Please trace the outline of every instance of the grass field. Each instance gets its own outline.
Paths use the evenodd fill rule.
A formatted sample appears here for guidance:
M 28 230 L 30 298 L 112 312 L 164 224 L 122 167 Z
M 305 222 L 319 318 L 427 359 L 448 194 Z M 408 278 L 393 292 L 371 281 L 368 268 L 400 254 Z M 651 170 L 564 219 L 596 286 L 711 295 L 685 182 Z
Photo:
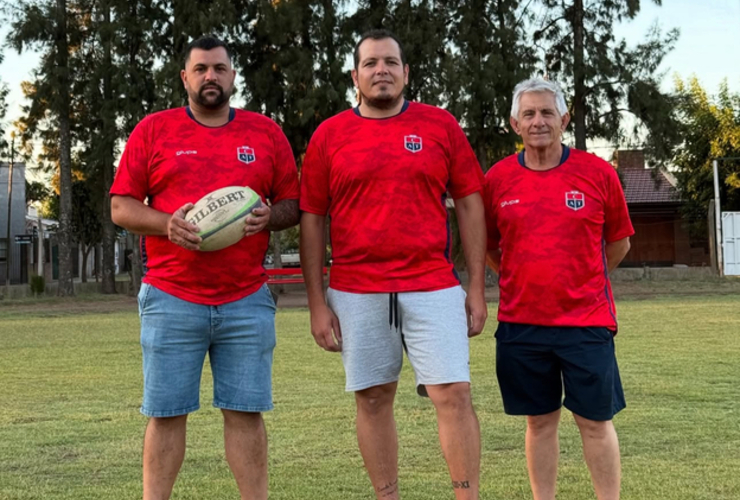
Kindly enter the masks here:
M 140 449 L 146 419 L 138 413 L 141 388 L 138 322 L 133 299 L 74 301 L 0 306 L 0 499 L 140 499 Z M 623 455 L 623 498 L 638 500 L 740 500 L 740 295 L 671 297 L 619 302 L 621 327 L 616 344 L 629 407 L 615 418 Z M 308 331 L 308 313 L 295 308 L 278 312 L 278 347 L 275 353 L 274 388 L 275 410 L 266 416 L 270 442 L 270 492 L 273 500 L 337 500 L 372 499 L 372 494 L 355 441 L 353 398 L 343 392 L 343 373 L 339 357 L 316 348 Z M 471 342 L 474 398 L 481 424 L 483 440 L 481 499 L 531 499 L 523 455 L 524 419 L 504 416 L 494 376 L 494 321 L 490 321 L 484 334 Z M 405 500 L 453 499 L 436 434 L 434 412 L 428 400 L 414 396 L 412 375 L 406 363 L 397 400 L 401 492 Z M 174 491 L 174 499 L 235 499 L 239 496 L 224 459 L 219 412 L 211 407 L 210 373 L 205 371 L 200 410 L 191 416 L 186 459 Z M 594 498 L 581 453 L 579 436 L 571 418 L 565 418 L 561 429 L 560 500 L 582 500 Z

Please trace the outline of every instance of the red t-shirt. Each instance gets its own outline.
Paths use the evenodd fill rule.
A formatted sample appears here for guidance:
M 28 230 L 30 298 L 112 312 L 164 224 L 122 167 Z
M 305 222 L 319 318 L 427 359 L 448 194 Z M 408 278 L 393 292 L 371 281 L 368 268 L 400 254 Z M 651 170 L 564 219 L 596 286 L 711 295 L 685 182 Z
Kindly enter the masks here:
M 501 248 L 499 321 L 547 326 L 590 327 L 605 327 L 616 330 L 616 312 L 606 265 L 605 245 L 634 234 L 624 196 L 617 173 L 611 165 L 596 156 L 577 150 L 565 148 L 560 166 L 547 171 L 535 171 L 524 167 L 524 153 L 513 155 L 494 165 L 486 174 L 484 196 L 488 235 L 488 250 Z
M 195 121 L 188 108 L 176 108 L 148 116 L 137 125 L 129 139 L 121 159 L 110 193 L 147 201 L 152 208 L 170 214 L 189 202 L 193 203 L 212 191 L 228 186 L 248 186 L 273 204 L 285 199 L 297 199 L 299 194 L 296 166 L 290 145 L 278 125 L 271 120 L 257 113 L 232 109 L 229 123 L 220 127 L 207 127 Z M 166 236 L 142 236 L 142 258 L 145 268 L 143 281 L 181 299 L 205 305 L 217 305 L 238 300 L 256 291 L 267 279 L 262 264 L 268 246 L 269 231 L 265 230 L 222 250 L 211 252 L 190 251 L 170 242 Z
M 386 119 L 371 119 L 360 116 L 357 109 L 348 110 L 322 123 L 312 138 L 301 170 L 301 210 L 330 217 L 332 260 L 330 286 L 338 290 L 356 293 L 381 293 L 437 290 L 460 284 L 450 258 L 450 233 L 445 202 L 448 191 L 455 200 L 482 190 L 482 171 L 464 133 L 452 115 L 436 107 L 407 102 L 400 114 Z

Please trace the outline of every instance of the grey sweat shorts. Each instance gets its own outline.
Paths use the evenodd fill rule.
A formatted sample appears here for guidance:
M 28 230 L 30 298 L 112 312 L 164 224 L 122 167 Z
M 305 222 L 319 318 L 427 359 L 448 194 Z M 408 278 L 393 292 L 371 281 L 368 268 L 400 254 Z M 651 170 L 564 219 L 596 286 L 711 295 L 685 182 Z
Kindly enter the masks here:
M 428 292 L 377 293 L 363 294 L 343 292 L 329 288 L 327 295 L 328 305 L 338 317 L 343 338 L 342 357 L 346 375 L 346 391 L 357 391 L 397 381 L 401 371 L 404 347 L 415 373 L 417 389 L 421 395 L 425 395 L 424 386 L 470 381 L 468 328 L 465 307 L 465 293 L 461 286 L 455 286 L 450 288 Z

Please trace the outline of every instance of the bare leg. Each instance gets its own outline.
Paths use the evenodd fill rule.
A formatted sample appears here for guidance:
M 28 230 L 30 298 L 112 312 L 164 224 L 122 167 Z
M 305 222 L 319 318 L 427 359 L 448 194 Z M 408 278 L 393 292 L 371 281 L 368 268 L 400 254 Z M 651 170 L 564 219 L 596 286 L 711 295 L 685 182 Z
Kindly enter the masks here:
M 619 500 L 620 496 L 621 470 L 620 454 L 618 440 L 612 421 L 594 421 L 574 414 L 575 419 L 581 434 L 585 460 L 590 471 L 594 487 L 598 500 Z
M 357 419 L 356 423 L 359 447 L 378 500 L 398 500 L 398 470 L 397 463 L 398 449 L 397 436 L 393 411 L 393 404 L 396 391 L 397 382 L 386 384 L 355 392 L 357 411 Z
M 226 410 L 222 410 L 224 418 L 224 437 L 226 456 L 227 460 L 238 485 L 242 500 L 266 500 L 268 488 L 267 463 L 267 437 L 263 419 L 261 413 L 251 413 Z
M 560 410 L 547 414 L 527 417 L 526 446 L 527 463 L 534 500 L 555 500 L 556 484 L 559 453 L 558 428 L 560 417 Z
M 440 441 L 445 458 L 447 462 L 455 494 L 457 500 L 477 500 L 479 496 L 480 452 L 480 432 L 478 420 L 472 405 L 469 382 L 426 386 L 427 391 L 436 408 Z
M 183 462 L 185 451 L 187 415 L 167 418 L 150 417 L 145 434 L 143 456 L 143 500 L 165 500 L 169 499 L 178 473 Z

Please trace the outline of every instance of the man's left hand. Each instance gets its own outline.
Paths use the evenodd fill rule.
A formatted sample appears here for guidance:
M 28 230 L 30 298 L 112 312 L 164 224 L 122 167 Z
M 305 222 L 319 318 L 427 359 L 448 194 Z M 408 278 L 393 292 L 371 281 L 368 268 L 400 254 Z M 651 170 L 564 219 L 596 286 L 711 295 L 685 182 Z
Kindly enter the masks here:
M 486 321 L 488 312 L 486 303 L 484 293 L 479 293 L 469 292 L 466 299 L 466 310 L 468 321 L 468 337 L 473 337 L 480 334 L 482 331 Z
M 269 222 L 271 213 L 271 210 L 269 206 L 263 204 L 262 206 L 252 210 L 251 215 L 247 217 L 245 227 L 245 236 L 251 236 L 256 234 L 265 229 Z

